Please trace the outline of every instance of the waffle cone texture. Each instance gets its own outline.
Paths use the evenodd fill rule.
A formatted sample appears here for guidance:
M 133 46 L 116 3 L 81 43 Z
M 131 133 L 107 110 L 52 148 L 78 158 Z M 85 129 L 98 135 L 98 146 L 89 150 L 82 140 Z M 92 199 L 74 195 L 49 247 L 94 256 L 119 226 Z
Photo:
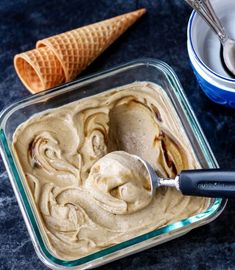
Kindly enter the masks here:
M 89 25 L 70 31 L 37 41 L 35 49 L 15 55 L 14 60 L 14 65 L 17 73 L 20 79 L 25 86 L 31 93 L 36 93 L 51 88 L 55 87 L 65 82 L 71 81 L 93 61 L 121 35 L 143 15 L 147 11 L 144 9 L 139 9 L 139 10 L 121 15 L 113 18 Z

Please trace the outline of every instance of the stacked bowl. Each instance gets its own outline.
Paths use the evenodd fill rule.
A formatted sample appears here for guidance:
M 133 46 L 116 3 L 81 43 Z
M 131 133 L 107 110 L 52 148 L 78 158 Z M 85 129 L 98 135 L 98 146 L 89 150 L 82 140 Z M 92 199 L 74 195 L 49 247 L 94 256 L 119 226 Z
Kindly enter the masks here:
M 230 77 L 223 67 L 220 55 L 221 46 L 218 37 L 197 12 L 193 11 L 189 19 L 187 35 L 187 44 L 188 52 L 192 67 L 199 84 L 202 89 L 211 100 L 222 105 L 235 108 L 235 78 Z M 215 0 L 211 1 L 216 13 L 223 24 L 229 36 L 233 39 L 235 39 L 235 0 Z

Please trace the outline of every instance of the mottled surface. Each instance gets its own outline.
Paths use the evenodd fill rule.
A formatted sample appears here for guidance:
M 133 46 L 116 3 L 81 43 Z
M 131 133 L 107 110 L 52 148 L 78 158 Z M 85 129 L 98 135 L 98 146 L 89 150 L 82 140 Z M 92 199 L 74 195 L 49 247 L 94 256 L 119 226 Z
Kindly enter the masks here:
M 202 92 L 197 84 L 189 65 L 186 47 L 186 27 L 189 15 L 191 11 L 182 0 L 148 0 L 130 1 L 118 0 L 114 1 L 106 0 L 53 0 L 49 1 L 35 0 L 0 1 L 0 38 L 0 109 L 26 96 L 30 95 L 17 78 L 12 63 L 14 54 L 34 47 L 36 40 L 57 33 L 129 11 L 144 6 L 149 10 L 147 15 L 125 34 L 82 74 L 84 75 L 103 70 L 115 65 L 143 56 L 157 58 L 165 61 L 173 67 L 177 73 L 215 155 L 222 168 L 235 168 L 235 120 L 235 110 L 224 108 L 209 101 Z M 220 218 L 208 225 L 197 229 L 178 239 L 107 265 L 99 269 L 142 269 L 219 269 L 235 269 L 235 201 L 230 201 Z M 0 176 L 1 180 L 0 189 L 0 269 L 47 269 L 38 259 L 28 235 L 25 225 L 2 162 L 0 160 Z

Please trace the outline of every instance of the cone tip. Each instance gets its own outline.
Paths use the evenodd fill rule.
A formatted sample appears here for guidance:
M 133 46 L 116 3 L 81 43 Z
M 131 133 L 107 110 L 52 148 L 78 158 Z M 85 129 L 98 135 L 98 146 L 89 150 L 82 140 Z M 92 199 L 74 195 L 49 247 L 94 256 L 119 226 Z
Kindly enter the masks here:
M 133 13 L 137 13 L 139 17 L 143 15 L 147 12 L 147 9 L 145 8 L 141 8 L 132 12 Z
M 147 12 L 147 9 L 145 8 L 141 8 L 136 11 L 138 11 L 143 14 Z

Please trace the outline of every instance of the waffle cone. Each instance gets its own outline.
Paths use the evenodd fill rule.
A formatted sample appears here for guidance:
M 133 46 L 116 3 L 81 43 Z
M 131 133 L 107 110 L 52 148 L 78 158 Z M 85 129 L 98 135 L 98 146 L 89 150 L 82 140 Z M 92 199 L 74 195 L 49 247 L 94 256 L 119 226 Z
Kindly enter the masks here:
M 67 82 L 73 79 L 83 70 L 108 47 L 123 33 L 143 15 L 147 11 L 144 9 L 139 9 L 139 10 L 121 15 L 107 20 L 96 23 L 73 30 L 38 41 L 35 49 L 19 54 L 14 57 L 14 66 L 19 77 L 28 90 L 32 93 L 36 93 L 59 85 L 64 82 Z
M 37 48 L 46 47 L 50 48 L 54 52 L 61 64 L 64 72 L 66 81 L 69 81 L 73 79 L 93 61 L 97 57 L 119 37 L 123 33 L 143 15 L 146 11 L 145 9 L 141 9 L 136 11 L 125 14 L 103 21 L 86 26 L 67 32 L 41 40 L 37 42 Z
M 55 55 L 51 49 L 47 47 L 32 50 L 19 54 L 14 57 L 14 65 L 17 73 L 19 77 L 25 86 L 31 93 L 35 93 L 51 88 L 64 82 L 65 78 L 63 70 L 60 63 Z

